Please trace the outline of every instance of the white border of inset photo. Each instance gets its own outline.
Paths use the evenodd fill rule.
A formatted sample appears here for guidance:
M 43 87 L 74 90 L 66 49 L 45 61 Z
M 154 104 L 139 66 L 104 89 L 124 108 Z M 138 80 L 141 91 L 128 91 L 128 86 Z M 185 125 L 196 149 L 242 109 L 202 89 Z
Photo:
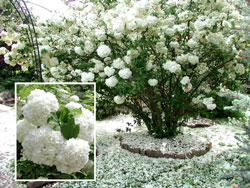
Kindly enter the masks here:
M 59 182 L 66 181 L 70 182 L 75 181 L 96 181 L 96 83 L 94 82 L 16 82 L 15 85 L 15 116 L 16 120 L 15 120 L 17 123 L 17 85 L 22 85 L 26 84 L 31 85 L 94 85 L 94 179 L 17 179 L 17 126 L 15 126 L 15 181 L 26 182 L 24 181 L 37 182 Z

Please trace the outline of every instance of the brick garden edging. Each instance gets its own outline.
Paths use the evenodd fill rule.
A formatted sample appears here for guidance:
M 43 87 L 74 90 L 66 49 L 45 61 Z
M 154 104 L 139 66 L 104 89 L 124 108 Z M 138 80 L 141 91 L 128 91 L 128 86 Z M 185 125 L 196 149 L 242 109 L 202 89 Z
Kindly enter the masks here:
M 188 120 L 185 124 L 190 128 L 197 128 L 208 127 L 219 124 L 215 121 L 205 118 L 198 118 L 196 119 Z
M 206 143 L 206 148 L 202 150 L 196 150 L 192 149 L 191 152 L 191 153 L 184 154 L 168 153 L 163 154 L 162 151 L 159 150 L 147 149 L 146 150 L 141 148 L 133 148 L 127 144 L 122 143 L 123 138 L 120 135 L 120 145 L 122 148 L 127 150 L 133 153 L 138 153 L 136 154 L 144 155 L 149 157 L 158 158 L 168 158 L 181 159 L 185 159 L 189 158 L 190 159 L 194 157 L 195 156 L 199 156 L 203 155 L 208 152 L 211 148 L 212 147 L 212 143 L 208 141 L 207 145 Z
M 52 184 L 57 182 L 51 181 L 30 181 L 28 182 L 27 183 L 28 188 L 38 188 L 42 187 L 47 184 Z
M 27 183 L 27 186 L 30 188 L 36 188 L 41 187 L 47 183 L 49 182 L 39 181 L 31 181 Z

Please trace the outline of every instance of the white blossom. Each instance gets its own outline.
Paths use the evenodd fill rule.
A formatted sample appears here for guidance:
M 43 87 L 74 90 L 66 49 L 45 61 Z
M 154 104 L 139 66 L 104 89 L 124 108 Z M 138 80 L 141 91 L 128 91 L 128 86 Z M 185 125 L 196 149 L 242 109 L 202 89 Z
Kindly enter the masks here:
M 182 86 L 182 88 L 184 92 L 188 92 L 191 91 L 192 87 L 192 84 L 190 83 L 187 84 Z
M 81 75 L 81 81 L 84 82 L 92 82 L 94 80 L 95 76 L 92 72 L 82 72 Z
M 190 48 L 194 48 L 197 47 L 198 44 L 194 39 L 190 39 L 187 44 Z
M 53 67 L 58 65 L 59 63 L 58 59 L 55 57 L 51 57 L 53 58 L 50 58 L 49 62 L 52 67 L 53 65 Z
M 202 102 L 204 103 L 202 104 L 205 104 L 207 108 L 207 109 L 212 110 L 214 110 L 216 108 L 216 104 L 213 104 L 214 99 L 211 97 L 207 98 L 204 98 Z
M 164 65 L 163 63 L 163 68 L 166 70 L 170 71 L 171 73 L 175 73 L 181 71 L 181 66 L 177 63 L 174 61 L 167 61 Z
M 105 84 L 109 87 L 112 88 L 110 87 L 115 87 L 117 85 L 118 81 L 116 77 L 114 76 L 111 77 L 105 80 Z
M 70 97 L 69 100 L 74 102 L 78 102 L 79 101 L 79 97 L 76 95 L 74 95 Z
M 87 40 L 84 44 L 84 51 L 86 54 L 90 54 L 95 50 L 95 46 L 94 45 L 91 41 Z
M 199 57 L 194 55 L 190 55 L 188 58 L 188 61 L 192 64 L 194 65 L 195 64 L 199 63 Z
M 56 96 L 51 93 L 47 92 L 44 91 L 39 89 L 36 89 L 32 91 L 28 97 L 28 102 L 24 106 L 22 109 L 24 117 L 26 120 L 35 125 L 41 125 L 46 124 L 48 118 L 50 114 L 50 112 L 56 112 L 59 108 L 59 104 L 57 99 Z
M 102 58 L 108 57 L 111 53 L 111 49 L 107 46 L 106 45 L 103 45 L 99 46 L 97 50 L 97 54 Z
M 79 29 L 76 25 L 72 25 L 69 29 L 70 33 L 75 34 L 73 33 L 77 33 Z
M 88 157 L 90 150 L 90 148 L 88 142 L 81 139 L 76 138 L 72 138 L 68 140 L 61 146 L 61 149 L 56 157 L 55 161 L 55 165 L 58 171 L 62 172 L 63 173 L 71 174 L 71 173 L 80 171 L 87 163 L 89 158 Z
M 0 47 L 0 55 L 2 55 L 8 52 L 8 50 L 4 47 Z
M 104 68 L 104 73 L 109 77 L 113 75 L 115 71 L 116 70 L 112 67 L 107 66 L 107 67 Z
M 81 47 L 77 46 L 74 48 L 75 53 L 81 56 L 85 55 L 84 54 L 84 52 Z
M 53 131 L 50 127 L 46 126 L 42 126 L 42 127 L 34 129 L 31 130 L 25 137 L 23 143 L 22 141 L 23 151 L 24 155 L 30 160 L 38 164 L 44 164 L 49 166 L 53 166 L 55 163 L 56 158 L 57 154 L 61 149 L 64 144 L 64 139 L 59 131 Z
M 158 80 L 154 79 L 149 79 L 148 82 L 149 85 L 152 86 L 156 86 L 158 84 Z
M 29 132 L 30 131 L 35 128 L 36 128 L 36 126 L 30 123 L 25 119 L 21 120 L 20 119 L 17 123 L 17 140 L 21 143 L 22 143 L 25 137 Z
M 114 60 L 112 66 L 117 69 L 123 69 L 125 66 L 124 60 L 123 62 L 120 58 L 118 58 Z
M 79 103 L 73 101 L 71 102 L 70 102 L 64 106 L 70 110 L 75 109 L 81 109 L 82 107 L 83 106 Z
M 119 76 L 124 79 L 129 79 L 131 77 L 132 73 L 130 69 L 128 68 L 123 68 L 125 69 L 121 69 L 119 72 Z
M 189 83 L 190 81 L 189 77 L 187 76 L 186 76 L 182 78 L 181 83 L 183 85 L 185 85 Z
M 125 97 L 117 96 L 116 97 L 115 95 L 114 100 L 116 104 L 121 104 L 125 102 Z
M 173 42 L 170 42 L 170 46 L 174 48 L 179 48 L 179 43 L 175 41 L 171 41 Z

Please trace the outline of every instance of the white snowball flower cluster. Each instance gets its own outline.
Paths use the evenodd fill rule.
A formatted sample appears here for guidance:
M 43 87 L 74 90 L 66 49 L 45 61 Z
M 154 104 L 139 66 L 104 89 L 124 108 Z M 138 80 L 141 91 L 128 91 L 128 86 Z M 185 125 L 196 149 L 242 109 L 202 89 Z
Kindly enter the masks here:
M 92 72 L 83 72 L 81 75 L 81 81 L 84 82 L 92 82 L 94 80 L 95 76 Z
M 75 53 L 81 56 L 84 55 L 84 52 L 81 48 L 81 47 L 76 46 L 74 49 Z
M 113 75 L 115 71 L 116 70 L 112 67 L 107 66 L 107 67 L 104 68 L 104 73 L 109 77 Z
M 58 89 L 57 92 L 57 94 L 61 99 L 66 100 L 70 97 L 69 92 L 63 89 Z
M 74 102 L 78 102 L 79 101 L 79 97 L 76 95 L 74 95 L 70 97 L 69 100 Z
M 82 107 L 82 105 L 78 103 L 74 102 L 70 102 L 64 106 L 70 110 L 75 109 L 81 109 Z
M 112 66 L 117 69 L 121 69 L 125 67 L 125 65 L 124 61 L 119 58 L 118 58 L 114 60 Z
M 130 69 L 128 68 L 123 68 L 125 69 L 121 69 L 119 72 L 119 76 L 124 79 L 129 79 L 131 77 L 132 73 Z
M 170 71 L 171 73 L 175 73 L 181 71 L 181 66 L 177 63 L 174 61 L 167 61 L 164 65 L 163 63 L 163 68 L 166 70 Z
M 123 104 L 125 101 L 125 97 L 117 96 L 114 97 L 114 102 L 117 104 Z
M 14 51 L 21 50 L 25 48 L 25 45 L 22 43 L 16 43 L 18 44 L 13 44 L 12 47 L 13 52 Z
M 207 109 L 212 110 L 214 110 L 216 108 L 216 104 L 213 104 L 214 99 L 211 97 L 207 98 L 204 98 L 202 102 L 204 103 L 202 104 L 205 104 L 207 108 Z
M 152 86 L 156 86 L 158 84 L 158 80 L 154 79 L 149 79 L 148 82 L 149 85 Z
M 197 56 L 192 55 L 188 57 L 188 61 L 192 64 L 194 65 L 195 64 L 199 63 L 199 57 Z
M 31 123 L 37 125 L 41 125 L 46 124 L 47 120 L 50 115 L 51 112 L 56 112 L 59 108 L 59 104 L 57 99 L 56 96 L 51 93 L 47 92 L 44 91 L 39 89 L 34 89 L 36 90 L 31 91 L 30 95 L 28 96 L 28 100 L 26 105 L 22 108 L 23 114 L 25 119 Z
M 79 28 L 75 25 L 72 25 L 69 29 L 70 33 L 74 34 L 74 33 L 78 32 Z
M 69 139 L 62 147 L 60 151 L 56 157 L 56 166 L 58 171 L 65 173 L 71 174 L 71 173 L 79 171 L 87 164 L 89 155 L 90 148 L 88 142 L 84 140 L 80 139 L 76 138 L 78 139 Z
M 186 76 L 182 78 L 181 83 L 183 85 L 185 85 L 189 83 L 190 81 L 189 77 L 187 76 Z
M 84 51 L 86 54 L 90 54 L 95 50 L 95 46 L 94 45 L 91 41 L 87 40 L 85 43 Z
M 23 154 L 30 160 L 38 164 L 44 164 L 49 166 L 53 166 L 55 163 L 56 157 L 58 152 L 63 145 L 65 141 L 65 140 L 59 131 L 53 131 L 50 127 L 46 126 L 42 126 L 42 127 L 35 129 L 31 130 L 25 137 L 23 143 L 22 141 L 23 150 Z
M 194 48 L 197 47 L 198 44 L 194 39 L 190 39 L 187 44 L 190 48 Z
M 17 123 L 17 139 L 20 143 L 23 142 L 25 135 L 29 133 L 30 131 L 31 130 L 37 127 L 37 126 L 28 122 L 27 120 L 23 119 L 24 120 L 19 120 Z
M 107 46 L 106 45 L 103 45 L 99 46 L 97 50 L 97 54 L 102 58 L 108 57 L 111 53 L 111 49 Z
M 190 78 L 188 76 L 184 76 L 181 81 L 183 91 L 185 92 L 189 92 L 192 88 L 192 84 L 190 82 Z
M 105 83 L 108 87 L 112 88 L 110 87 L 115 87 L 118 82 L 117 78 L 114 76 L 111 77 L 107 79 L 106 79 Z
M 68 98 L 72 101 L 65 105 L 66 108 L 70 109 L 81 109 L 82 113 L 73 113 L 75 124 L 80 124 L 80 130 L 77 138 L 72 138 L 67 140 L 63 137 L 61 132 L 57 130 L 53 130 L 47 122 L 50 112 L 58 111 L 59 105 L 56 97 L 52 94 L 39 89 L 34 89 L 27 98 L 27 104 L 24 105 L 23 109 L 24 119 L 17 122 L 17 140 L 23 145 L 23 155 L 28 159 L 38 164 L 44 164 L 50 166 L 55 165 L 58 171 L 69 174 L 81 170 L 88 162 L 89 158 L 90 146 L 94 141 L 94 120 L 95 122 L 94 114 L 90 111 L 82 107 L 82 105 L 75 102 L 79 101 L 79 97 L 75 95 Z M 58 93 L 69 93 L 64 90 L 62 90 Z
M 2 55 L 8 52 L 8 50 L 4 47 L 0 47 L 0 55 Z
M 55 57 L 54 57 L 50 59 L 49 62 L 51 66 L 57 66 L 59 64 L 59 60 Z

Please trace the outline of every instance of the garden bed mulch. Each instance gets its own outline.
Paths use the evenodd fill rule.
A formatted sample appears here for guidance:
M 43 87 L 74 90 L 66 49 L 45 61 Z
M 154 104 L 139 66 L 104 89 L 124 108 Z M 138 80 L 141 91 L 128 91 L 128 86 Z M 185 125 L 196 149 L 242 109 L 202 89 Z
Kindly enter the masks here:
M 148 134 L 146 130 L 137 132 L 131 133 L 120 136 L 120 143 L 121 147 L 131 152 L 136 153 L 150 157 L 159 158 L 168 158 L 183 159 L 192 158 L 195 156 L 199 156 L 203 155 L 209 151 L 212 147 L 212 143 L 206 139 L 202 137 L 188 133 L 189 134 L 179 135 L 172 139 L 160 139 L 154 138 Z

